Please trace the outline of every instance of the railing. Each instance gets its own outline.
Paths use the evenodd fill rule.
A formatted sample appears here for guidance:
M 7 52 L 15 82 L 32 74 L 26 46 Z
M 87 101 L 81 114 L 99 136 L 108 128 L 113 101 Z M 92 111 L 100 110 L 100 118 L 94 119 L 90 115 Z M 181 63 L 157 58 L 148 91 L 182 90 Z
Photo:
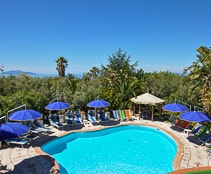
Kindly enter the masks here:
M 192 106 L 180 100 L 176 99 L 175 98 L 175 103 L 181 103 L 189 107 L 189 111 L 191 111 L 192 108 L 190 107 Z
M 199 111 L 204 112 L 204 108 L 196 106 L 194 106 L 194 111 Z
M 10 112 L 14 112 L 13 111 L 21 108 L 24 107 L 26 111 L 26 104 L 24 104 L 22 105 L 8 111 L 7 112 L 7 116 L 5 118 L 5 122 L 9 121 L 8 120 L 8 116 Z
M 58 101 L 58 97 L 54 99 L 49 102 L 50 103 L 57 101 Z

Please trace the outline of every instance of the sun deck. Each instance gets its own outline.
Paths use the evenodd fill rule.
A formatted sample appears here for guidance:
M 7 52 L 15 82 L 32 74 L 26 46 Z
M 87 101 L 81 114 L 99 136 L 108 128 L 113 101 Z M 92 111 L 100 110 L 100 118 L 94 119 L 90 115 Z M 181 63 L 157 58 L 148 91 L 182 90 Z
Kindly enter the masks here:
M 57 162 L 50 156 L 41 151 L 40 146 L 44 143 L 56 137 L 62 136 L 68 133 L 75 131 L 90 131 L 102 129 L 109 126 L 96 125 L 98 126 L 92 126 L 88 123 L 85 127 L 78 129 L 74 129 L 69 131 L 59 130 L 55 128 L 51 128 L 53 133 L 48 135 L 44 135 L 37 139 L 32 142 L 29 147 L 22 148 L 17 146 L 11 146 L 4 148 L 0 150 L 0 160 L 1 164 L 0 169 L 1 173 L 5 173 L 9 171 L 12 173 L 27 173 L 31 172 L 36 173 L 48 173 L 53 170 L 56 174 L 59 168 Z M 211 161 L 208 155 L 204 146 L 201 146 L 191 142 L 187 138 L 187 134 L 176 131 L 170 128 L 172 126 L 168 123 L 156 121 L 140 120 L 136 120 L 134 121 L 121 122 L 117 125 L 129 124 L 144 125 L 156 127 L 163 130 L 172 136 L 176 140 L 178 148 L 178 152 L 174 161 L 174 169 L 176 170 L 190 168 L 195 169 L 193 168 L 205 167 L 211 169 Z M 183 171 L 173 173 L 184 173 Z

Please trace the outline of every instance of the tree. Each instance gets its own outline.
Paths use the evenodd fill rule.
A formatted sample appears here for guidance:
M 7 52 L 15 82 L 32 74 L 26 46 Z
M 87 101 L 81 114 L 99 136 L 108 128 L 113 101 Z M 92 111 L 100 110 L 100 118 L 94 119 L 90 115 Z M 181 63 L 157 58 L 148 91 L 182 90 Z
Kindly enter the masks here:
M 59 57 L 58 57 L 56 61 L 57 65 L 56 69 L 58 72 L 59 77 L 65 77 L 65 69 L 66 69 L 68 65 L 68 61 L 65 57 L 61 56 Z
M 92 67 L 92 69 L 90 69 L 90 73 L 92 77 L 97 77 L 99 73 L 99 68 L 95 67 Z
M 136 77 L 141 75 L 137 75 L 137 72 L 135 68 L 138 64 L 136 61 L 134 64 L 130 64 L 131 59 L 130 55 L 129 57 L 125 51 L 124 53 L 121 49 L 117 49 L 119 50 L 111 56 L 109 56 L 108 60 L 109 64 L 105 66 L 103 64 L 102 67 L 102 71 L 103 85 L 104 89 L 103 89 L 108 96 L 113 96 L 110 102 L 117 108 L 121 109 L 128 107 L 130 102 L 130 98 L 135 95 L 134 92 L 136 88 L 139 84 L 139 79 Z M 142 71 L 138 71 L 139 74 Z
M 200 47 L 196 49 L 198 51 L 197 60 L 190 66 L 184 69 L 184 73 L 188 74 L 185 79 L 185 82 L 190 81 L 192 81 L 195 85 L 193 86 L 193 90 L 198 87 L 202 88 L 201 89 L 201 99 L 203 103 L 204 108 L 207 112 L 209 111 L 210 113 L 211 109 L 211 66 L 211 49 L 203 46 L 200 46 Z

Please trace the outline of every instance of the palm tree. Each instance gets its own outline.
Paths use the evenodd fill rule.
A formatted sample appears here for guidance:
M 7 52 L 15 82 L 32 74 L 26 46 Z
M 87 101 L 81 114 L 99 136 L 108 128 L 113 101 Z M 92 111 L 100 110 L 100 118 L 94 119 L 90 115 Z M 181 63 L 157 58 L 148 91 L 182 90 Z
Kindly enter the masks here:
M 57 65 L 56 69 L 58 72 L 59 77 L 65 77 L 65 69 L 66 69 L 68 65 L 68 61 L 65 57 L 61 56 L 59 57 L 58 57 L 56 61 Z
M 202 88 L 201 89 L 201 97 L 204 107 L 206 111 L 211 111 L 211 69 L 211 49 L 203 46 L 202 46 L 197 49 L 196 49 L 199 53 L 197 56 L 197 61 L 192 63 L 194 64 L 184 69 L 184 73 L 189 73 L 185 79 L 187 81 L 191 81 L 195 83 L 195 88 L 198 87 Z
M 92 77 L 97 77 L 99 73 L 99 71 L 100 71 L 98 67 L 92 67 L 92 69 L 90 69 L 90 73 Z

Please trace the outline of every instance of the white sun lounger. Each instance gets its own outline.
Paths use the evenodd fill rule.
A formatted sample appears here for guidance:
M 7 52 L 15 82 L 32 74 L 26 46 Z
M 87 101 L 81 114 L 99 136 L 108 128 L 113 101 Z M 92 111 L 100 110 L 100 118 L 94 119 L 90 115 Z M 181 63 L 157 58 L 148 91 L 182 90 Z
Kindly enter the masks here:
M 29 143 L 29 141 L 25 139 L 19 138 L 12 138 L 14 139 L 10 139 L 6 140 L 7 144 L 14 144 L 21 145 L 22 149 L 24 145 Z

